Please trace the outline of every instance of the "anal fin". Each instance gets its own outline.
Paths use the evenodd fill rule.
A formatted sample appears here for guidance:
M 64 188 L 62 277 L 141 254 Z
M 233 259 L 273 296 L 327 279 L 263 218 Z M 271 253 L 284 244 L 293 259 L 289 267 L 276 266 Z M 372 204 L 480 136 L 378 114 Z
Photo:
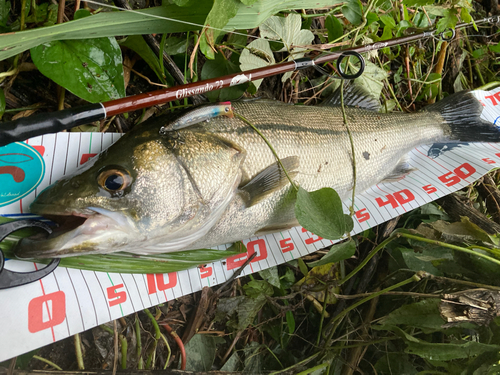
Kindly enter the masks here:
M 261 201 L 270 194 L 280 189 L 290 183 L 283 169 L 278 162 L 276 162 L 266 168 L 258 174 L 244 186 L 239 189 L 245 193 L 245 200 L 248 207 L 255 205 Z M 281 162 L 292 180 L 298 173 L 297 169 L 299 166 L 299 158 L 296 156 L 292 156 L 281 159 Z
M 387 175 L 384 178 L 381 182 L 392 182 L 400 180 L 413 171 L 417 170 L 418 169 L 412 167 L 411 168 L 409 155 L 404 155 L 398 162 L 398 163 L 394 169 Z

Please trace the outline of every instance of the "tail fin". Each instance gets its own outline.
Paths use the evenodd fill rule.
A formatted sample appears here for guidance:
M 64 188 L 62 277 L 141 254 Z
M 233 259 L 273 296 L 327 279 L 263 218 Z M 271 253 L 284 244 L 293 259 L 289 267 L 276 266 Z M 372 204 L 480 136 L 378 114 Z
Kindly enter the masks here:
M 449 96 L 438 102 L 423 109 L 429 112 L 437 112 L 445 119 L 445 124 L 449 126 L 450 130 L 450 139 L 465 142 L 500 142 L 500 129 L 493 124 L 483 120 L 480 117 L 483 110 L 483 105 L 468 91 L 463 91 Z

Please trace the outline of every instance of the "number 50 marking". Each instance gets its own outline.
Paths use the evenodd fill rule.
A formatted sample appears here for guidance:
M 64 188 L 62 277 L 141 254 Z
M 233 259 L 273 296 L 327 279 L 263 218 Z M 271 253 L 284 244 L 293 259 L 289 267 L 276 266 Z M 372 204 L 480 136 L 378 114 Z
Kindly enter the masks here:
M 464 163 L 452 171 L 454 172 L 449 172 L 437 178 L 447 186 L 450 187 L 464 180 L 472 175 L 476 172 L 476 169 L 468 163 Z

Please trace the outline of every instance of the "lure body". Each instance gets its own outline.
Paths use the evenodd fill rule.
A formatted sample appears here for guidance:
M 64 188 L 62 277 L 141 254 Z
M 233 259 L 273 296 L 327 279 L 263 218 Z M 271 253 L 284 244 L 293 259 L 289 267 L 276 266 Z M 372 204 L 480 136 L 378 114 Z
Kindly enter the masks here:
M 199 123 L 205 121 L 207 121 L 215 117 L 221 116 L 225 116 L 230 118 L 234 117 L 233 109 L 230 101 L 219 103 L 214 105 L 204 106 L 194 110 L 181 117 L 175 121 L 171 124 L 164 126 L 160 129 L 160 134 L 165 134 L 171 131 L 176 131 Z

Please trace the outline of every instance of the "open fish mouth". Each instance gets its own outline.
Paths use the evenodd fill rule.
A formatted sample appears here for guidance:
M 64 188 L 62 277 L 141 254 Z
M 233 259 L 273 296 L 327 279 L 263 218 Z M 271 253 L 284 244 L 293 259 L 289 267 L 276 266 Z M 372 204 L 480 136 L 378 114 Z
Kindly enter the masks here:
M 70 211 L 44 213 L 43 216 L 57 224 L 50 236 L 39 233 L 29 237 L 21 239 L 14 250 L 17 257 L 25 259 L 67 257 L 82 254 L 106 253 L 120 250 L 116 247 L 129 243 L 130 237 L 136 230 L 132 222 L 122 214 L 99 208 L 90 207 L 85 209 Z M 46 207 L 43 212 L 50 212 Z

